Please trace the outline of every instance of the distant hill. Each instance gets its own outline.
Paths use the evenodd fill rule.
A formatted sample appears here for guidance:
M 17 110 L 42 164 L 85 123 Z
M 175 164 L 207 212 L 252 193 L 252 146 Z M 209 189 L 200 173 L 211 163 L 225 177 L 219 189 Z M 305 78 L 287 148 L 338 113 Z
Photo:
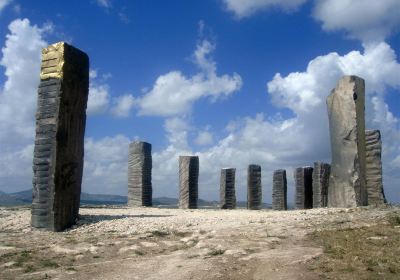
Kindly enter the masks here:
M 85 192 L 81 192 L 81 205 L 122 205 L 127 203 L 127 196 L 116 195 L 100 194 L 90 194 Z M 8 194 L 0 191 L 0 206 L 14 206 L 32 204 L 32 190 L 26 190 L 22 191 Z M 179 202 L 177 198 L 163 197 L 157 197 L 153 199 L 153 206 L 164 207 L 178 207 Z M 202 208 L 218 208 L 219 202 L 215 201 L 210 201 L 199 199 L 198 202 L 198 206 Z M 237 201 L 237 207 L 243 208 L 247 205 L 245 201 Z M 263 203 L 263 208 L 271 208 L 271 204 Z

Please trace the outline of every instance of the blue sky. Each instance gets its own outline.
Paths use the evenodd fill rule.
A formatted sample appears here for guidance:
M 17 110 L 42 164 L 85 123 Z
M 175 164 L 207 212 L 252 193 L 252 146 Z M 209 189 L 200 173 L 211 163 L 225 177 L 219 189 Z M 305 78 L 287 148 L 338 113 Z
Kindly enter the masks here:
M 237 167 L 237 187 L 238 199 L 244 200 L 246 196 L 246 165 L 254 163 L 262 165 L 264 201 L 271 201 L 272 173 L 274 169 L 286 168 L 288 172 L 289 201 L 293 198 L 293 167 L 312 165 L 315 160 L 331 161 L 325 99 L 340 77 L 346 74 L 355 74 L 365 78 L 367 87 L 366 118 L 367 127 L 382 129 L 384 181 L 388 201 L 400 202 L 400 66 L 398 56 L 400 52 L 400 2 L 395 0 L 372 1 L 324 0 L 220 0 L 118 1 L 114 0 L 62 1 L 36 1 L 0 0 L 0 43 L 2 47 L 0 85 L 0 191 L 12 192 L 30 188 L 37 84 L 39 80 L 40 48 L 58 41 L 66 41 L 88 53 L 91 66 L 91 77 L 86 135 L 83 192 L 127 194 L 127 148 L 130 141 L 140 139 L 153 143 L 153 187 L 155 196 L 177 196 L 177 163 L 179 154 L 196 154 L 200 156 L 200 198 L 218 200 L 220 167 Z

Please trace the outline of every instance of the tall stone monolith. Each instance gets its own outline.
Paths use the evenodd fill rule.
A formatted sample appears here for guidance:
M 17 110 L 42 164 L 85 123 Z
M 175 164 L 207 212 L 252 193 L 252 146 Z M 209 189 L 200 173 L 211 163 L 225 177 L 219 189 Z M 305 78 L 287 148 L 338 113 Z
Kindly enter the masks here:
M 128 179 L 128 205 L 136 207 L 141 206 L 152 206 L 152 158 L 151 151 L 152 147 L 151 144 L 144 142 L 136 141 L 129 145 Z
M 234 168 L 223 168 L 222 170 L 221 168 L 220 189 L 220 205 L 221 209 L 235 209 L 236 207 L 235 183 L 235 173 L 236 169 Z
M 262 195 L 261 174 L 261 166 L 252 164 L 248 166 L 247 188 L 247 208 L 253 210 L 258 210 L 262 208 Z
M 326 163 L 320 162 L 314 162 L 313 177 L 312 183 L 313 197 L 313 208 L 326 207 L 328 206 L 328 191 L 329 183 L 330 169 L 330 165 Z
M 180 189 L 179 200 L 179 208 L 186 209 L 196 209 L 198 201 L 198 188 L 199 166 L 199 160 L 198 156 L 179 156 L 179 185 Z
M 328 206 L 333 207 L 354 207 L 368 204 L 365 175 L 366 165 L 365 161 L 366 157 L 365 146 L 365 120 L 364 116 L 365 106 L 365 85 L 364 80 L 356 76 L 345 76 L 338 82 L 336 87 L 327 98 L 331 144 L 332 159 L 331 170 L 328 193 Z
M 295 169 L 294 177 L 295 181 L 295 209 L 309 209 L 313 208 L 313 198 L 312 185 L 312 181 L 313 167 L 301 167 Z
M 368 195 L 368 205 L 377 205 L 386 203 L 383 186 L 382 173 L 381 152 L 382 148 L 381 135 L 379 130 L 365 130 L 366 138 L 366 183 Z
M 287 183 L 286 170 L 281 169 L 279 170 L 274 171 L 273 176 L 273 183 L 272 202 L 272 209 L 275 210 L 287 210 Z
M 84 145 L 84 138 L 86 119 L 86 109 L 88 97 L 89 77 L 89 59 L 85 53 L 61 41 L 42 50 L 42 60 L 36 117 L 36 132 L 33 165 L 33 199 L 31 211 L 31 223 L 33 227 L 42 228 L 53 231 L 60 231 L 73 225 L 78 217 L 83 167 Z

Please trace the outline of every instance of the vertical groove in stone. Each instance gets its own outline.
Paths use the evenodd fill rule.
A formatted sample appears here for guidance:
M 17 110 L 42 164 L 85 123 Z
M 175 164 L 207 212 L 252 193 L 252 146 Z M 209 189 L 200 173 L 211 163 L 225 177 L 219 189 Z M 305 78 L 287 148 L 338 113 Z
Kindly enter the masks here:
M 365 161 L 366 157 L 365 150 L 365 84 L 364 80 L 356 76 L 344 76 L 337 84 L 327 99 L 331 145 L 332 158 L 331 171 L 329 182 L 328 197 L 328 205 L 331 207 L 352 207 L 368 205 L 368 196 L 366 188 L 365 171 L 366 165 Z
M 262 208 L 262 195 L 261 174 L 261 166 L 257 165 L 249 165 L 248 167 L 247 188 L 247 208 L 253 210 L 258 210 Z
M 274 171 L 273 176 L 273 183 L 272 202 L 272 209 L 275 210 L 287 210 L 287 183 L 286 170 L 281 169 L 279 170 Z
M 309 209 L 313 208 L 312 177 L 313 171 L 313 167 L 301 167 L 295 169 L 294 175 L 295 183 L 295 192 L 296 190 L 295 199 L 295 209 Z
M 313 208 L 326 207 L 328 206 L 328 191 L 330 171 L 330 165 L 326 163 L 320 162 L 315 162 L 314 165 L 313 176 L 313 180 L 312 184 L 313 188 Z
M 220 207 L 223 209 L 235 209 L 236 207 L 235 183 L 235 173 L 236 169 L 234 168 L 223 168 L 225 169 L 221 169 L 220 188 L 220 203 L 221 203 Z
M 152 158 L 151 151 L 152 147 L 150 143 L 135 141 L 129 145 L 128 179 L 128 205 L 137 207 L 144 206 L 152 206 Z
M 89 81 L 89 60 L 87 55 L 81 51 L 61 41 L 42 50 L 41 80 L 39 85 L 36 118 L 36 131 L 33 164 L 33 198 L 31 212 L 31 223 L 33 227 L 56 231 L 60 231 L 71 226 L 78 219 L 83 167 L 84 145 L 84 139 Z
M 179 199 L 179 207 L 183 209 L 196 209 L 198 200 L 198 188 L 199 166 L 199 160 L 198 156 L 179 156 L 179 188 L 180 192 Z
M 379 130 L 365 130 L 366 138 L 366 180 L 368 195 L 368 204 L 373 205 L 377 205 L 386 203 L 383 186 L 382 173 L 381 152 L 382 148 L 381 135 Z

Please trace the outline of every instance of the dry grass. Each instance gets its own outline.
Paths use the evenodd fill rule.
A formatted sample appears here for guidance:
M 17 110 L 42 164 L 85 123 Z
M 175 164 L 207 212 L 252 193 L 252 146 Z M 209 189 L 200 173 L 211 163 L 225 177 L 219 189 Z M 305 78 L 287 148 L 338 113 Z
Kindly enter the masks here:
M 313 233 L 309 236 L 312 241 L 323 247 L 324 251 L 324 255 L 316 258 L 308 263 L 308 268 L 318 273 L 322 279 L 400 279 L 400 215 L 392 215 L 387 217 L 387 220 L 369 227 L 318 231 Z

